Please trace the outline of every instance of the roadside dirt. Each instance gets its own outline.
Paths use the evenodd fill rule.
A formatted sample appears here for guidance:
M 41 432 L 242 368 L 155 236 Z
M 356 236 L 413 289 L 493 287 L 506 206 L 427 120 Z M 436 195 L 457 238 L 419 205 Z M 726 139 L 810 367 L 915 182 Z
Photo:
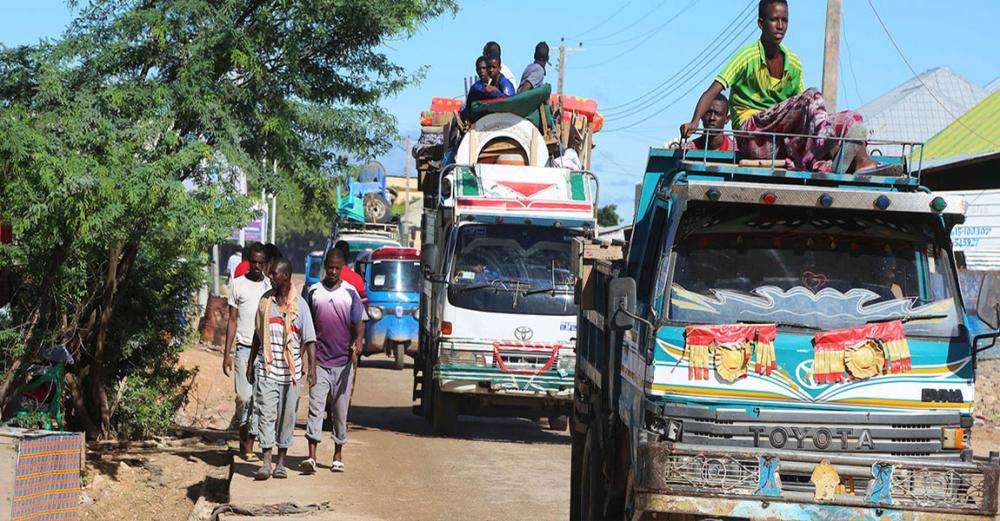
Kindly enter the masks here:
M 189 428 L 175 432 L 176 437 L 131 444 L 90 444 L 84 478 L 82 519 L 127 521 L 170 520 L 186 520 L 200 496 L 223 503 L 227 494 L 229 468 L 232 458 L 226 444 L 235 438 L 226 429 L 234 411 L 232 382 L 221 375 L 221 352 L 205 350 L 204 346 L 196 346 L 180 354 L 181 366 L 199 369 L 188 405 L 178 416 L 178 422 Z

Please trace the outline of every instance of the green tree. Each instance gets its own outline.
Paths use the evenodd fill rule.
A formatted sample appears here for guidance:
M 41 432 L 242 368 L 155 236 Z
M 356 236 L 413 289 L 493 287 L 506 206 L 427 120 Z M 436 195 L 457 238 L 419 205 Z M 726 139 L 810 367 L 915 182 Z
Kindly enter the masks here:
M 598 225 L 606 227 L 617 226 L 621 220 L 617 212 L 617 205 L 613 204 L 602 206 L 597 210 L 597 217 Z
M 425 21 L 456 8 L 450 0 L 329 0 L 266 2 L 255 0 L 94 0 L 79 7 L 79 14 L 62 38 L 32 46 L 0 49 L 0 215 L 0 221 L 13 223 L 15 244 L 2 246 L 0 258 L 9 259 L 16 284 L 10 316 L 0 327 L 0 406 L 9 406 L 15 384 L 42 349 L 53 343 L 66 344 L 78 361 L 66 378 L 74 418 L 91 437 L 149 433 L 133 424 L 156 395 L 159 417 L 182 403 L 183 376 L 172 367 L 184 331 L 177 319 L 204 278 L 205 250 L 247 219 L 250 202 L 234 193 L 231 182 L 237 169 L 247 173 L 252 186 L 273 191 L 294 184 L 307 202 L 329 191 L 353 158 L 371 158 L 387 150 L 396 122 L 378 103 L 418 79 L 422 71 L 406 71 L 381 52 L 384 42 L 409 36 Z M 277 174 L 263 166 L 277 160 Z

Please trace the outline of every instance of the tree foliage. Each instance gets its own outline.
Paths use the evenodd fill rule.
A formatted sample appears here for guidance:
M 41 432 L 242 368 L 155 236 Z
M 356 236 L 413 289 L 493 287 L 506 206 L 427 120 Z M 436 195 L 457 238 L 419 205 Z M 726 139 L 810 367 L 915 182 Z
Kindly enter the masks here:
M 387 40 L 409 36 L 425 21 L 455 8 L 451 0 L 170 0 L 94 0 L 79 7 L 79 15 L 60 39 L 0 51 L 0 221 L 13 223 L 15 242 L 0 249 L 0 257 L 11 265 L 16 289 L 9 317 L 0 334 L 0 405 L 9 406 L 14 385 L 45 345 L 64 343 L 79 360 L 67 377 L 74 417 L 90 436 L 145 435 L 126 420 L 143 396 L 161 395 L 163 407 L 177 409 L 183 377 L 171 364 L 184 332 L 178 318 L 203 280 L 207 249 L 248 218 L 249 201 L 232 190 L 236 169 L 246 172 L 253 185 L 274 191 L 293 184 L 307 204 L 329 191 L 353 158 L 373 157 L 387 150 L 396 122 L 378 103 L 420 77 L 394 64 L 380 49 Z M 277 175 L 268 167 L 277 160 Z
M 602 206 L 597 210 L 597 220 L 599 226 L 610 227 L 619 225 L 621 220 L 617 212 L 617 205 L 613 204 Z

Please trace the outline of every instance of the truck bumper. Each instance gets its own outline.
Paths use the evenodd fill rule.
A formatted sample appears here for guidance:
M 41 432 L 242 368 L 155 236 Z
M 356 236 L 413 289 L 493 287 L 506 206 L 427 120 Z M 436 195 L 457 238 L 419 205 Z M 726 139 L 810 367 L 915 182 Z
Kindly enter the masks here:
M 657 513 L 679 513 L 752 519 L 899 520 L 993 520 L 997 510 L 997 496 L 1000 467 L 997 463 L 947 461 L 776 450 L 766 451 L 739 448 L 651 441 L 644 441 L 637 448 L 637 473 L 635 477 L 636 519 L 657 519 Z M 813 473 L 823 473 L 822 481 L 838 485 L 831 499 L 817 499 Z M 768 481 L 771 469 L 775 478 Z
M 474 394 L 484 396 L 511 396 L 568 401 L 572 401 L 574 389 L 574 373 L 561 374 L 555 370 L 535 375 L 524 375 L 507 373 L 496 369 L 456 366 L 437 366 L 434 371 L 434 377 L 438 382 L 442 391 L 460 394 Z

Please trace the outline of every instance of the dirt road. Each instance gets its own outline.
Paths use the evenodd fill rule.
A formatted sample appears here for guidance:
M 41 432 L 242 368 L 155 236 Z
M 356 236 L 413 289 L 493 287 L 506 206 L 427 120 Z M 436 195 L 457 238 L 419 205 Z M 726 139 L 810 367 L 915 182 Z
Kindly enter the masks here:
M 313 476 L 301 476 L 296 472 L 286 481 L 253 482 L 249 477 L 255 466 L 237 464 L 230 490 L 230 503 L 275 503 L 292 499 L 317 503 L 328 501 L 331 509 L 324 518 L 405 519 L 566 519 L 568 515 L 570 442 L 567 432 L 556 433 L 528 420 L 463 417 L 456 435 L 447 438 L 435 436 L 424 420 L 410 413 L 411 370 L 393 371 L 388 360 L 380 356 L 367 359 L 360 371 L 350 415 L 350 440 L 343 455 L 348 472 L 336 475 L 329 470 L 333 447 L 328 438 L 320 445 L 320 472 Z M 290 453 L 294 465 L 301 461 L 305 449 L 301 428 L 297 433 L 297 445 Z

